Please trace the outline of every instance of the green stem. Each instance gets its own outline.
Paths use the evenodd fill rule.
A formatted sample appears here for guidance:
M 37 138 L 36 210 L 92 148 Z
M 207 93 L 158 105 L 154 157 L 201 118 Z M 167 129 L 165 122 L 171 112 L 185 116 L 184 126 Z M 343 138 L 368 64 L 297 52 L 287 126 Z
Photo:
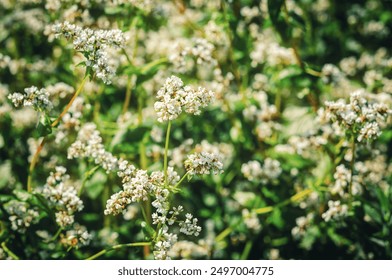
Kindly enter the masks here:
M 225 239 L 232 231 L 234 229 L 231 227 L 229 227 L 227 228 L 221 232 L 217 237 L 216 235 L 215 241 L 216 243 L 221 241 Z
M 82 193 L 85 186 L 86 181 L 91 177 L 100 166 L 95 166 L 95 167 L 85 173 L 84 180 L 83 178 L 82 184 L 78 192 L 78 196 L 80 197 Z
M 132 90 L 132 80 L 131 76 L 128 76 L 128 78 L 126 90 L 126 94 L 122 110 L 122 114 L 125 114 L 127 111 L 130 103 Z
M 166 137 L 165 145 L 164 158 L 164 178 L 165 186 L 167 186 L 167 182 L 168 176 L 167 172 L 168 166 L 168 153 L 169 143 L 170 135 L 171 125 L 171 121 L 169 120 L 167 128 Z
M 311 189 L 306 189 L 299 192 L 288 199 L 273 206 L 269 206 L 260 208 L 254 210 L 256 214 L 265 214 L 271 212 L 276 208 L 277 208 L 288 205 L 289 204 L 297 202 L 304 198 L 313 192 L 313 190 Z
M 74 101 L 80 93 L 82 90 L 88 78 L 88 75 L 86 75 L 86 76 L 82 81 L 82 82 L 79 87 L 75 93 L 72 97 L 71 99 L 62 112 L 59 116 L 51 125 L 53 127 L 54 127 L 59 123 L 62 118 L 68 111 L 72 105 Z
M 353 192 L 352 194 L 354 172 L 355 158 L 356 149 L 355 136 L 352 136 L 352 157 L 350 165 L 350 171 L 351 177 L 350 175 L 349 190 L 349 208 L 351 209 L 353 198 Z
M 30 194 L 32 191 L 32 175 L 36 164 L 38 160 L 39 155 L 45 144 L 48 138 L 44 137 L 37 148 L 29 167 L 29 172 L 27 182 L 27 190 Z
M 101 251 L 86 259 L 87 260 L 93 260 L 109 252 L 123 248 L 128 247 L 137 247 L 150 246 L 151 244 L 151 242 L 135 242 L 137 243 L 133 243 L 121 244 L 115 245 L 107 249 L 105 249 Z
M 15 260 L 19 260 L 21 259 L 6 246 L 6 242 L 2 242 L 1 245 L 1 246 L 5 252 Z
M 184 179 L 188 176 L 189 172 L 190 171 L 186 172 L 180 180 L 174 187 L 173 190 L 174 188 L 174 190 L 178 188 Z
M 248 240 L 246 244 L 242 254 L 241 255 L 241 260 L 247 260 L 253 245 L 253 241 L 252 240 Z
M 30 164 L 29 169 L 29 173 L 27 183 L 27 190 L 28 192 L 32 192 L 32 174 L 34 170 L 36 164 L 38 160 L 39 155 L 47 140 L 47 139 L 48 138 L 44 137 L 36 151 Z M 62 118 L 68 111 L 72 105 L 77 96 L 79 95 L 84 86 L 84 85 L 88 78 L 88 75 L 86 75 L 79 87 L 76 91 L 71 99 L 64 109 L 58 117 L 51 125 L 51 127 L 55 127 L 60 121 Z
M 311 189 L 306 189 L 299 192 L 288 199 L 284 201 L 273 206 L 269 206 L 255 209 L 253 210 L 255 213 L 260 215 L 272 212 L 275 208 L 278 208 L 287 205 L 291 203 L 297 202 L 299 201 L 314 191 Z M 232 225 L 227 228 L 223 231 L 215 238 L 215 242 L 219 242 L 223 240 L 225 238 L 233 231 L 236 226 L 237 225 Z
M 62 231 L 63 229 L 64 228 L 60 227 L 55 234 L 51 239 L 50 241 L 55 241 Z

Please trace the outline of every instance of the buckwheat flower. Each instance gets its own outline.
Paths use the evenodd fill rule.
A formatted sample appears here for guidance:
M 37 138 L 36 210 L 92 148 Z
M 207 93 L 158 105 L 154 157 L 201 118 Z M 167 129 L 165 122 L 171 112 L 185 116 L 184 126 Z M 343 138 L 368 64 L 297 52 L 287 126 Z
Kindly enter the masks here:
M 196 59 L 197 64 L 201 64 L 208 63 L 214 65 L 218 62 L 213 58 L 212 54 L 214 50 L 214 46 L 205 39 L 201 38 L 197 38 L 195 39 L 194 40 L 194 45 L 190 51 L 190 52 Z
M 118 159 L 111 153 L 106 151 L 104 145 L 102 144 L 103 140 L 99 133 L 96 129 L 96 124 L 88 123 L 82 127 L 78 133 L 77 139 L 68 149 L 68 159 L 79 158 L 83 158 L 85 157 L 94 159 L 95 163 L 101 166 L 108 172 L 109 172 L 117 168 L 118 164 Z
M 128 196 L 132 202 L 136 202 L 149 200 L 148 199 L 148 193 L 150 188 L 149 177 L 146 170 L 137 170 L 135 176 L 129 180 L 130 181 L 124 183 L 123 186 L 124 191 Z
M 241 171 L 246 178 L 251 181 L 255 180 L 263 175 L 263 171 L 260 162 L 254 160 L 252 161 L 247 162 L 249 163 L 244 163 L 241 168 Z
M 69 214 L 67 211 L 60 211 L 55 213 L 56 221 L 56 222 L 59 226 L 64 228 L 65 227 L 73 224 L 74 222 L 74 216 Z
M 241 171 L 246 178 L 251 181 L 260 181 L 265 184 L 274 180 L 278 178 L 282 172 L 279 161 L 270 158 L 265 158 L 263 166 L 257 161 L 249 161 L 248 163 L 244 163 L 241 168 Z
M 344 100 L 341 99 L 335 102 L 326 102 L 325 119 L 338 123 L 345 128 L 355 134 L 357 142 L 361 142 L 364 140 L 373 140 L 378 138 L 381 134 L 381 128 L 386 125 L 387 117 L 392 114 L 392 111 L 388 105 L 379 103 L 376 101 L 371 99 L 372 95 L 367 94 L 362 90 L 357 90 L 350 95 L 350 103 L 347 104 Z
M 106 205 L 106 209 L 104 210 L 104 214 L 107 215 L 117 215 L 123 213 L 126 209 L 126 208 L 132 201 L 127 192 L 121 191 L 120 192 L 113 194 L 107 201 Z
M 346 216 L 348 212 L 348 206 L 344 204 L 340 204 L 342 203 L 339 201 L 334 201 L 330 200 L 329 202 L 328 200 L 328 205 L 329 209 L 324 213 L 322 214 L 322 218 L 327 222 L 329 222 L 331 220 L 339 220 Z
M 170 233 L 165 233 L 161 236 L 161 240 L 155 243 L 153 253 L 156 260 L 170 260 L 170 258 L 168 255 L 168 253 L 172 246 L 177 242 L 178 238 L 176 234 Z
M 344 74 L 339 70 L 339 68 L 332 64 L 325 64 L 322 69 L 321 74 L 322 72 L 322 79 L 324 83 L 329 84 L 337 84 L 344 78 Z
M 31 208 L 28 203 L 15 200 L 12 200 L 4 205 L 4 208 L 9 215 L 9 219 L 11 223 L 12 230 L 17 231 L 23 233 L 33 224 L 38 222 L 39 212 Z
M 189 155 L 187 160 L 184 162 L 185 168 L 190 175 L 194 175 L 199 174 L 199 175 L 208 174 L 212 173 L 216 175 L 222 173 L 223 173 L 223 165 L 221 161 L 220 156 L 216 154 L 205 152 L 196 153 Z
M 305 216 L 304 216 L 296 218 L 296 225 L 291 231 L 292 236 L 297 240 L 305 236 L 306 232 L 310 225 L 313 221 L 314 217 L 314 214 L 313 213 L 309 213 Z
M 201 227 L 197 225 L 198 220 L 197 218 L 193 218 L 193 215 L 189 213 L 187 214 L 186 215 L 186 220 L 179 223 L 180 228 L 180 232 L 185 234 L 187 235 L 191 235 L 198 236 L 201 231 Z
M 65 227 L 74 224 L 74 214 L 82 210 L 84 206 L 82 200 L 78 197 L 76 188 L 68 183 L 69 175 L 66 174 L 66 168 L 60 166 L 55 167 L 55 172 L 51 172 L 44 187 L 39 192 L 49 201 L 49 205 L 51 205 L 56 211 L 55 215 L 57 224 L 62 227 Z
M 187 87 L 184 87 L 184 92 L 181 91 L 180 94 L 184 94 L 181 97 L 181 102 L 185 112 L 189 114 L 198 115 L 202 114 L 200 108 L 203 108 L 208 106 L 214 98 L 214 94 L 212 91 L 208 91 L 207 89 L 200 87 L 199 86 L 197 90 L 195 90 L 189 86 L 185 86 Z
M 118 244 L 119 233 L 111 229 L 106 227 L 99 231 L 98 236 L 100 242 L 99 242 L 101 246 L 113 246 L 117 244 Z
M 166 80 L 163 86 L 157 93 L 157 97 L 158 101 L 154 103 L 154 108 L 157 113 L 159 122 L 164 122 L 164 121 L 176 119 L 182 111 L 182 106 L 180 98 L 180 93 L 183 92 L 183 83 L 181 79 L 172 75 L 171 77 Z
M 123 216 L 124 220 L 133 220 L 137 215 L 139 211 L 139 209 L 136 205 L 132 204 L 130 204 L 130 206 L 129 204 L 124 212 L 123 210 Z
M 94 71 L 98 78 L 102 79 L 105 84 L 111 84 L 111 78 L 114 76 L 115 70 L 109 65 L 108 60 L 107 48 L 112 47 L 120 48 L 124 46 L 125 40 L 123 33 L 119 29 L 107 30 L 95 30 L 80 27 L 65 21 L 66 22 L 55 24 L 52 28 L 58 38 L 62 34 L 65 38 L 73 40 L 73 45 L 75 50 L 81 52 L 87 60 L 85 62 L 86 66 L 91 68 Z
M 242 212 L 242 216 L 244 220 L 244 222 L 247 228 L 251 231 L 255 233 L 259 232 L 262 228 L 262 227 L 256 213 L 253 211 L 250 212 L 248 209 L 243 209 Z
M 78 224 L 74 224 L 72 229 L 67 231 L 66 232 L 65 234 L 61 234 L 60 237 L 60 243 L 67 247 L 73 247 L 77 248 L 88 245 L 91 239 L 92 239 L 92 235 L 88 233 L 86 227 Z
M 181 79 L 175 76 L 172 76 L 166 80 L 162 88 L 157 93 L 157 100 L 154 105 L 154 108 L 157 113 L 159 122 L 162 122 L 176 119 L 180 115 L 183 110 L 187 113 L 197 115 L 201 114 L 200 108 L 206 107 L 212 100 L 214 96 L 213 92 L 200 87 L 196 90 L 189 86 L 184 86 L 184 85 Z
M 171 257 L 169 258 L 184 259 L 195 259 L 204 257 L 208 256 L 209 252 L 208 248 L 202 244 L 197 244 L 193 242 L 184 240 L 182 240 L 177 242 L 173 245 L 167 255 Z
M 25 106 L 23 107 L 31 107 L 35 110 L 39 112 L 46 112 L 53 108 L 52 102 L 49 99 L 49 94 L 46 89 L 42 88 L 43 89 L 38 89 L 37 87 L 33 86 L 31 87 L 23 89 L 25 93 L 23 94 L 17 92 L 8 95 L 8 99 L 10 99 L 15 107 Z

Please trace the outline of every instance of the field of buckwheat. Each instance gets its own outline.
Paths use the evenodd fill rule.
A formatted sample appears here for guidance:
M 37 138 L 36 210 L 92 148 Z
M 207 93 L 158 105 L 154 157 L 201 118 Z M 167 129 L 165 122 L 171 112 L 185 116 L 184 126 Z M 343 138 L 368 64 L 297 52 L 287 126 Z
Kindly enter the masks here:
M 169 0 L 0 0 L 0 259 L 367 259 L 392 259 L 392 55 L 391 51 L 392 21 L 392 0 Z

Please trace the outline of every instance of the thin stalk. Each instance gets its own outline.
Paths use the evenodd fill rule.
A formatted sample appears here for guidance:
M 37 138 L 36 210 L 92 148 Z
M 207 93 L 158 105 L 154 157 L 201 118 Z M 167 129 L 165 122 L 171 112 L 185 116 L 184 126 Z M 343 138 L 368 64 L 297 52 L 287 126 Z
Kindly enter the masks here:
M 314 191 L 311 189 L 305 189 L 292 196 L 288 199 L 284 201 L 273 206 L 269 206 L 255 209 L 253 210 L 255 213 L 260 215 L 272 212 L 275 208 L 278 208 L 298 201 L 302 199 Z M 230 226 L 224 230 L 215 238 L 215 242 L 219 242 L 221 241 L 229 235 L 234 229 L 237 225 L 234 225 Z
M 189 172 L 190 171 L 186 172 L 180 180 L 174 187 L 173 190 L 174 188 L 174 190 L 178 188 L 185 178 L 188 176 Z
M 28 192 L 32 192 L 32 174 L 34 170 L 36 164 L 38 160 L 39 155 L 45 144 L 48 138 L 44 137 L 37 149 L 30 164 L 29 169 L 29 173 L 27 183 L 27 190 Z M 76 91 L 71 99 L 57 119 L 51 124 L 51 127 L 55 127 L 60 121 L 65 114 L 67 113 L 74 101 L 81 91 L 83 89 L 84 85 L 88 78 L 88 76 L 86 76 L 79 87 Z
M 83 88 L 88 78 L 88 76 L 86 76 L 82 81 L 82 82 L 77 90 L 74 95 L 73 95 L 71 99 L 62 112 L 59 116 L 51 125 L 53 127 L 54 127 L 59 123 L 62 118 L 68 111 L 72 105 L 77 96 L 79 95 Z
M 82 184 L 78 192 L 78 196 L 80 197 L 82 193 L 85 186 L 86 181 L 91 177 L 100 166 L 95 166 L 95 167 L 85 173 L 84 180 L 83 178 Z
M 109 252 L 123 248 L 128 247 L 136 247 L 149 246 L 152 244 L 149 242 L 135 242 L 137 243 L 133 243 L 121 244 L 115 245 L 107 249 L 105 249 L 101 251 L 86 259 L 87 260 L 93 260 Z
M 55 241 L 60 234 L 63 229 L 64 228 L 60 227 L 55 234 L 51 239 L 51 241 Z
M 5 252 L 15 260 L 19 260 L 21 259 L 6 246 L 6 242 L 2 242 L 1 245 L 1 246 Z
M 39 155 L 45 144 L 47 140 L 47 139 L 45 136 L 40 143 L 33 157 L 29 167 L 29 171 L 27 183 L 27 191 L 31 193 L 32 191 L 32 174 L 34 170 L 36 164 L 38 160 Z
M 128 76 L 126 91 L 126 94 L 122 110 L 122 114 L 125 114 L 127 111 L 130 103 L 132 90 L 132 80 L 131 76 Z
M 352 136 L 352 157 L 350 165 L 350 174 L 349 191 L 349 208 L 351 209 L 353 199 L 353 195 L 352 193 L 354 172 L 355 158 L 356 149 L 355 136 Z
M 227 228 L 221 232 L 217 237 L 216 235 L 215 242 L 219 242 L 226 238 L 232 231 L 234 229 L 231 227 L 229 227 Z
M 304 198 L 313 192 L 313 190 L 311 189 L 305 189 L 292 196 L 288 199 L 273 206 L 269 206 L 260 208 L 254 210 L 256 214 L 265 214 L 271 212 L 276 208 L 277 208 L 288 205 L 289 204 L 297 202 Z
M 247 260 L 253 245 L 253 241 L 252 240 L 248 240 L 243 251 L 241 255 L 241 260 Z
M 165 186 L 167 186 L 168 172 L 167 173 L 168 165 L 168 155 L 169 143 L 170 135 L 171 125 L 171 121 L 169 120 L 167 128 L 166 137 L 165 145 L 164 158 L 164 178 Z

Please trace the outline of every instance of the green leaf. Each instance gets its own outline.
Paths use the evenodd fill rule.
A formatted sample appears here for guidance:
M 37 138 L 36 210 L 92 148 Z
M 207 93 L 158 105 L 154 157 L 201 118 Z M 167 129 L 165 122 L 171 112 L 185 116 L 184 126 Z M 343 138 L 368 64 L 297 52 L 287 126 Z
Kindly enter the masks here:
M 381 224 L 383 223 L 381 215 L 376 209 L 367 204 L 365 204 L 364 207 L 365 212 L 371 219 L 379 224 Z
M 46 136 L 52 133 L 52 128 L 50 119 L 46 114 L 42 114 L 38 123 L 37 127 L 36 131 L 37 130 L 39 136 L 42 137 Z

